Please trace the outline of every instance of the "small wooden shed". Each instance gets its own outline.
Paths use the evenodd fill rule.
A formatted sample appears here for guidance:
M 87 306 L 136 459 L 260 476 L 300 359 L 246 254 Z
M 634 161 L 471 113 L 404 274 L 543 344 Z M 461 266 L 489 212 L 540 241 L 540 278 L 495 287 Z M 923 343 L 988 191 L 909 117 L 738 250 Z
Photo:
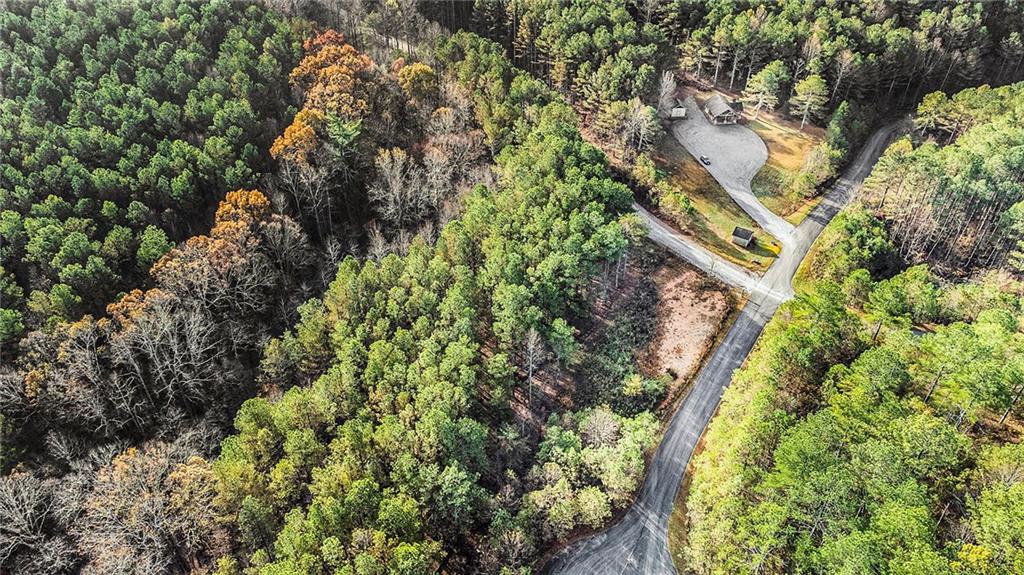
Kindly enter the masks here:
M 687 110 L 682 101 L 675 99 L 675 104 L 670 111 L 669 118 L 673 120 L 681 119 L 685 118 L 687 114 Z
M 732 242 L 744 248 L 751 246 L 749 245 L 754 242 L 754 231 L 740 227 L 735 227 L 732 233 Z

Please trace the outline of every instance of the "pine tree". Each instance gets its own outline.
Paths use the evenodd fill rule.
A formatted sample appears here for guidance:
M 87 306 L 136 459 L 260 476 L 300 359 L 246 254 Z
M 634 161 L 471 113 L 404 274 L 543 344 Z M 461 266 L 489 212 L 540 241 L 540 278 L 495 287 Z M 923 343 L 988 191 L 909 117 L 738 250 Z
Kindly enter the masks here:
M 828 89 L 824 80 L 818 74 L 812 74 L 795 85 L 795 95 L 789 99 L 792 114 L 801 116 L 800 130 L 802 130 L 808 119 L 821 117 L 825 110 L 825 106 L 828 100 Z
M 779 60 L 774 60 L 751 78 L 744 91 L 743 100 L 753 104 L 755 112 L 753 119 L 757 119 L 762 108 L 772 111 L 777 105 L 782 86 L 789 78 L 789 74 L 785 65 Z

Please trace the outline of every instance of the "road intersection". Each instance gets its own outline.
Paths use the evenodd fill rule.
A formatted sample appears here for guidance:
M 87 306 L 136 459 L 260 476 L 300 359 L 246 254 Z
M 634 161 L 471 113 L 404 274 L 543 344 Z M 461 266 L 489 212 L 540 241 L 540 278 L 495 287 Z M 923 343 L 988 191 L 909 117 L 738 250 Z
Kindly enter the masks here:
M 690 238 L 681 235 L 636 203 L 633 208 L 648 224 L 648 236 L 674 254 L 727 283 L 751 294 L 724 338 L 699 373 L 686 397 L 682 400 L 650 462 L 645 481 L 633 505 L 619 522 L 606 530 L 571 545 L 553 557 L 543 572 L 562 575 L 675 574 L 676 570 L 668 548 L 668 525 L 676 495 L 692 453 L 732 378 L 733 372 L 742 365 L 763 329 L 781 304 L 795 295 L 791 283 L 799 265 L 826 224 L 847 204 L 862 181 L 866 178 L 894 132 L 895 124 L 878 129 L 866 142 L 857 157 L 822 200 L 797 227 L 767 210 L 750 191 L 750 181 L 767 159 L 767 150 L 758 136 L 744 126 L 712 126 L 699 111 L 692 99 L 687 100 L 688 118 L 673 127 L 673 134 L 693 156 L 707 155 L 713 159 L 707 169 L 742 208 L 784 247 L 767 272 L 759 278 L 750 272 L 717 256 Z

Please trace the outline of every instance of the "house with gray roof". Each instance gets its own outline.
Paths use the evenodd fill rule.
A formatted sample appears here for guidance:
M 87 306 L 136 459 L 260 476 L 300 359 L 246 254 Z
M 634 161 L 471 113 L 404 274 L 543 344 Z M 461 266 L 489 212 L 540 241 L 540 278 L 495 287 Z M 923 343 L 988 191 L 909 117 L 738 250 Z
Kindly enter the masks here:
M 739 115 L 737 111 L 731 106 L 726 101 L 721 95 L 715 94 L 704 103 L 703 111 L 711 122 L 716 125 L 733 124 L 737 122 Z

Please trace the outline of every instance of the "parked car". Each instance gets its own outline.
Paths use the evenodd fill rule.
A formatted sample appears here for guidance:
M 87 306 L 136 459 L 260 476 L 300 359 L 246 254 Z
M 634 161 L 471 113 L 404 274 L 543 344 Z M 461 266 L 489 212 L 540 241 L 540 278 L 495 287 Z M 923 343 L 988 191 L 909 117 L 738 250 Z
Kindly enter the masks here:
M 710 160 L 707 156 L 703 155 L 702 154 L 699 158 L 700 162 L 707 166 L 711 164 Z

